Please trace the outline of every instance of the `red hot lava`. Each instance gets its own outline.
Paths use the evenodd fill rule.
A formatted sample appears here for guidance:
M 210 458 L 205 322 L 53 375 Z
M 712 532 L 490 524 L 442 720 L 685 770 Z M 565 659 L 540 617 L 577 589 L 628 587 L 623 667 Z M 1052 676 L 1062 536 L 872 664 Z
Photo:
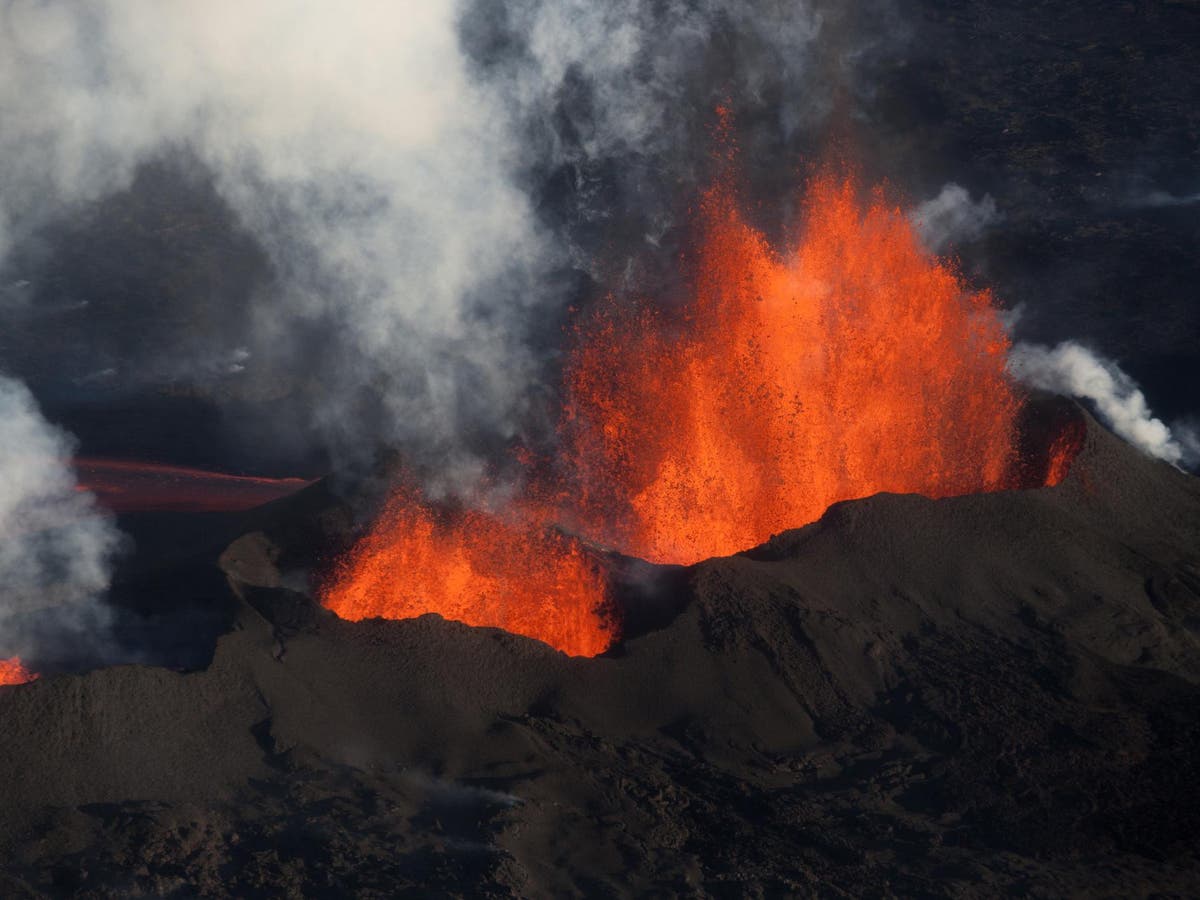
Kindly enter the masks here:
M 1061 483 L 1069 473 L 1071 465 L 1083 446 L 1086 435 L 1086 426 L 1082 421 L 1073 420 L 1062 428 L 1057 436 L 1051 443 L 1047 452 L 1046 474 L 1044 482 L 1045 486 L 1055 486 Z
M 925 253 L 911 223 L 876 190 L 863 202 L 855 180 L 825 172 L 813 179 L 803 199 L 804 224 L 793 245 L 778 251 L 742 217 L 732 177 L 723 178 L 703 195 L 690 301 L 678 316 L 668 316 L 650 302 L 623 305 L 611 296 L 580 330 L 566 368 L 565 403 L 559 431 L 563 450 L 555 478 L 533 485 L 529 493 L 549 503 L 518 502 L 504 520 L 473 511 L 442 521 L 410 492 L 399 490 L 375 525 L 342 563 L 323 601 L 345 618 L 405 618 L 431 612 L 471 624 L 495 626 L 536 638 L 572 654 L 594 655 L 615 638 L 601 579 L 576 541 L 555 530 L 554 524 L 654 562 L 687 563 L 756 546 L 776 532 L 813 522 L 833 503 L 886 491 L 940 497 L 1018 487 L 1017 442 L 1021 401 L 1005 370 L 1009 342 L 990 293 L 970 289 L 952 266 Z M 1046 483 L 1061 481 L 1079 444 L 1064 437 L 1051 453 Z
M 233 475 L 180 466 L 138 461 L 92 458 L 74 459 L 80 490 L 92 491 L 101 505 L 117 513 L 156 511 L 201 512 L 246 510 L 294 493 L 312 483 L 300 478 L 269 478 Z
M 794 246 L 778 252 L 742 216 L 729 178 L 707 191 L 701 207 L 702 233 L 691 297 L 681 316 L 669 319 L 650 304 L 605 303 L 584 333 L 568 367 L 567 404 L 562 427 L 569 465 L 565 476 L 580 531 L 651 561 L 686 563 L 755 546 L 774 533 L 814 521 L 833 503 L 887 491 L 940 496 L 1009 488 L 1015 455 L 1019 399 L 1004 369 L 1009 342 L 989 293 L 970 290 L 950 266 L 924 253 L 911 223 L 877 191 L 863 204 L 855 181 L 825 172 L 814 178 L 803 201 L 804 226 Z
M 594 656 L 606 650 L 616 635 L 604 578 L 579 542 L 551 527 L 542 515 L 517 505 L 502 518 L 474 510 L 433 510 L 412 491 L 401 489 L 393 495 L 372 528 L 341 563 L 323 598 L 324 604 L 341 617 L 354 621 L 375 617 L 405 619 L 431 612 L 471 625 L 494 627 L 540 640 L 570 655 Z
M 0 686 L 25 684 L 36 680 L 39 676 L 24 667 L 19 657 L 14 657 L 7 659 L 0 659 Z

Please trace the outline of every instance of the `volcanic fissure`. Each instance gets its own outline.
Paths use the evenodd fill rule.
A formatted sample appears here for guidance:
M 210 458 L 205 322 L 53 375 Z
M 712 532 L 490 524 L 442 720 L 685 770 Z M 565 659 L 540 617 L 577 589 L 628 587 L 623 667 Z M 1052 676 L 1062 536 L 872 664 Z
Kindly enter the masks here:
M 1018 452 L 1022 395 L 1005 370 L 1010 342 L 991 292 L 969 288 L 952 264 L 924 251 L 914 225 L 876 187 L 864 200 L 857 180 L 829 166 L 813 175 L 802 198 L 803 226 L 786 250 L 777 250 L 745 218 L 737 189 L 736 154 L 727 150 L 720 174 L 699 200 L 697 218 L 699 240 L 687 264 L 690 288 L 684 308 L 667 312 L 650 300 L 607 296 L 573 326 L 565 371 L 557 457 L 527 481 L 518 499 L 491 511 L 435 509 L 410 484 L 397 488 L 372 526 L 338 565 L 322 591 L 322 603 L 344 619 L 408 618 L 431 612 L 472 625 L 496 627 L 540 640 L 571 655 L 596 656 L 619 638 L 619 624 L 595 550 L 604 546 L 654 562 L 686 564 L 751 548 L 779 532 L 815 521 L 833 503 L 888 491 L 942 497 L 1031 486 Z M 1055 440 L 1035 484 L 1054 485 L 1064 478 L 1078 446 L 1066 432 Z

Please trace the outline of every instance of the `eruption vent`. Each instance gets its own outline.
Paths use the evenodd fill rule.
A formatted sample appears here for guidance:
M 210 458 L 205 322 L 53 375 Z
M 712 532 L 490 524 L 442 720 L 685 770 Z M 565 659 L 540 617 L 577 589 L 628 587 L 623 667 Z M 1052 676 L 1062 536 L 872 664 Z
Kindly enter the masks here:
M 39 676 L 24 667 L 19 658 L 15 657 L 8 659 L 0 659 L 0 686 L 24 684 L 36 680 Z
M 779 254 L 741 216 L 731 178 L 722 179 L 702 197 L 702 231 L 690 300 L 680 314 L 669 316 L 650 304 L 621 306 L 611 297 L 586 329 L 568 367 L 568 401 L 561 430 L 567 450 L 566 496 L 571 496 L 580 532 L 652 561 L 687 563 L 756 546 L 774 533 L 815 521 L 832 503 L 890 490 L 938 497 L 1005 488 L 1012 477 L 1020 402 L 1004 370 L 1009 341 L 988 292 L 971 292 L 951 268 L 924 253 L 912 225 L 877 192 L 863 205 L 854 180 L 825 173 L 813 179 L 803 203 L 804 227 L 793 250 Z
M 339 567 L 323 598 L 326 606 L 341 617 L 354 621 L 376 617 L 401 620 L 432 612 L 470 625 L 494 627 L 538 639 L 570 655 L 593 656 L 605 651 L 616 637 L 604 579 L 579 542 L 545 525 L 545 518 L 517 505 L 503 520 L 476 510 L 434 511 L 409 490 L 399 490 L 391 497 L 382 514 Z
M 731 175 L 704 193 L 689 300 L 678 310 L 608 298 L 579 330 L 567 365 L 558 459 L 501 518 L 474 511 L 437 515 L 410 491 L 398 491 L 374 526 L 343 562 L 325 596 L 326 606 L 345 618 L 410 618 L 430 611 L 469 624 L 494 626 L 539 639 L 573 655 L 595 655 L 617 636 L 603 581 L 580 543 L 555 529 L 560 522 L 570 531 L 652 561 L 684 564 L 757 546 L 775 533 L 814 521 L 833 503 L 888 491 L 939 497 L 1025 486 L 1018 461 L 1020 398 L 1005 371 L 1009 340 L 988 291 L 970 291 L 953 268 L 923 251 L 913 225 L 877 191 L 862 203 L 855 180 L 825 172 L 814 177 L 803 201 L 804 225 L 791 251 L 779 253 L 741 215 Z M 1059 437 L 1035 481 L 1056 484 L 1064 477 L 1080 442 L 1075 432 Z

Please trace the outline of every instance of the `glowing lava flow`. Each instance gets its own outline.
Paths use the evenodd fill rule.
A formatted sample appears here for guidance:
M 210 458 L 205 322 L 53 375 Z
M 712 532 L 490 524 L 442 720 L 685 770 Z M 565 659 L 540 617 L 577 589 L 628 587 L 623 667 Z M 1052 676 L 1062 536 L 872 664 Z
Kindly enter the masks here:
M 951 268 L 924 253 L 911 224 L 877 192 L 863 205 L 853 180 L 825 173 L 812 180 L 803 205 L 805 224 L 794 249 L 780 255 L 742 218 L 734 189 L 724 180 L 704 194 L 702 232 L 691 298 L 680 316 L 670 317 L 648 304 L 622 307 L 611 297 L 582 334 L 568 367 L 567 403 L 560 431 L 567 450 L 563 490 L 575 511 L 568 521 L 582 533 L 650 561 L 688 563 L 753 547 L 779 531 L 814 521 L 834 502 L 884 492 L 912 492 L 934 497 L 995 490 L 1011 485 L 1020 401 L 1004 371 L 1009 341 L 988 292 L 971 292 Z
M 73 461 L 79 480 L 79 489 L 93 492 L 100 504 L 117 513 L 156 511 L 202 512 L 246 510 L 289 495 L 309 485 L 309 481 L 297 478 L 270 478 L 233 475 L 186 467 L 138 461 L 92 458 L 78 458 Z
M 431 612 L 471 625 L 495 627 L 537 639 L 570 655 L 593 656 L 607 649 L 616 636 L 604 579 L 578 542 L 558 532 L 524 510 L 514 510 L 511 522 L 474 510 L 437 514 L 410 491 L 400 490 L 392 496 L 380 517 L 340 565 L 323 596 L 324 605 L 343 618 L 355 621 L 375 617 L 405 619 Z
M 25 684 L 36 680 L 39 676 L 25 668 L 19 658 L 15 657 L 8 659 L 0 659 L 0 686 Z
M 1045 486 L 1057 486 L 1068 476 L 1072 463 L 1082 448 L 1086 435 L 1086 427 L 1081 421 L 1074 421 L 1064 427 L 1048 448 L 1046 473 L 1044 482 Z

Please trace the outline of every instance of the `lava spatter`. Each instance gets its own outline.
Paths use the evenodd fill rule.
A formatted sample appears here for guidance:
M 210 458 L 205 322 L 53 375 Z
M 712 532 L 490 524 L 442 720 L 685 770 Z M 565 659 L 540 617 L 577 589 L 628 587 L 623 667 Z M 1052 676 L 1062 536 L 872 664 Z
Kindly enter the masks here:
M 912 224 L 877 191 L 862 203 L 855 180 L 826 171 L 813 178 L 803 199 L 804 223 L 795 245 L 779 253 L 744 219 L 730 174 L 704 193 L 690 298 L 681 312 L 668 316 L 650 302 L 629 304 L 610 297 L 583 327 L 567 368 L 567 398 L 561 428 L 565 451 L 562 493 L 573 505 L 565 514 L 582 533 L 652 561 L 687 563 L 756 546 L 774 533 L 816 520 L 832 503 L 885 491 L 921 493 L 931 498 L 1011 487 L 1020 400 L 1004 369 L 1009 342 L 990 293 L 970 290 L 952 267 L 924 252 Z
M 36 680 L 39 676 L 25 667 L 19 657 L 14 657 L 7 659 L 0 659 L 0 686 L 25 684 Z
M 432 612 L 469 625 L 494 627 L 540 640 L 570 655 L 594 656 L 609 648 L 617 633 L 604 577 L 579 541 L 555 529 L 534 509 L 516 505 L 500 516 L 477 510 L 435 510 L 408 487 L 394 491 L 380 516 L 338 567 L 323 597 L 324 605 L 343 618 L 355 621 L 374 617 L 405 619 Z

